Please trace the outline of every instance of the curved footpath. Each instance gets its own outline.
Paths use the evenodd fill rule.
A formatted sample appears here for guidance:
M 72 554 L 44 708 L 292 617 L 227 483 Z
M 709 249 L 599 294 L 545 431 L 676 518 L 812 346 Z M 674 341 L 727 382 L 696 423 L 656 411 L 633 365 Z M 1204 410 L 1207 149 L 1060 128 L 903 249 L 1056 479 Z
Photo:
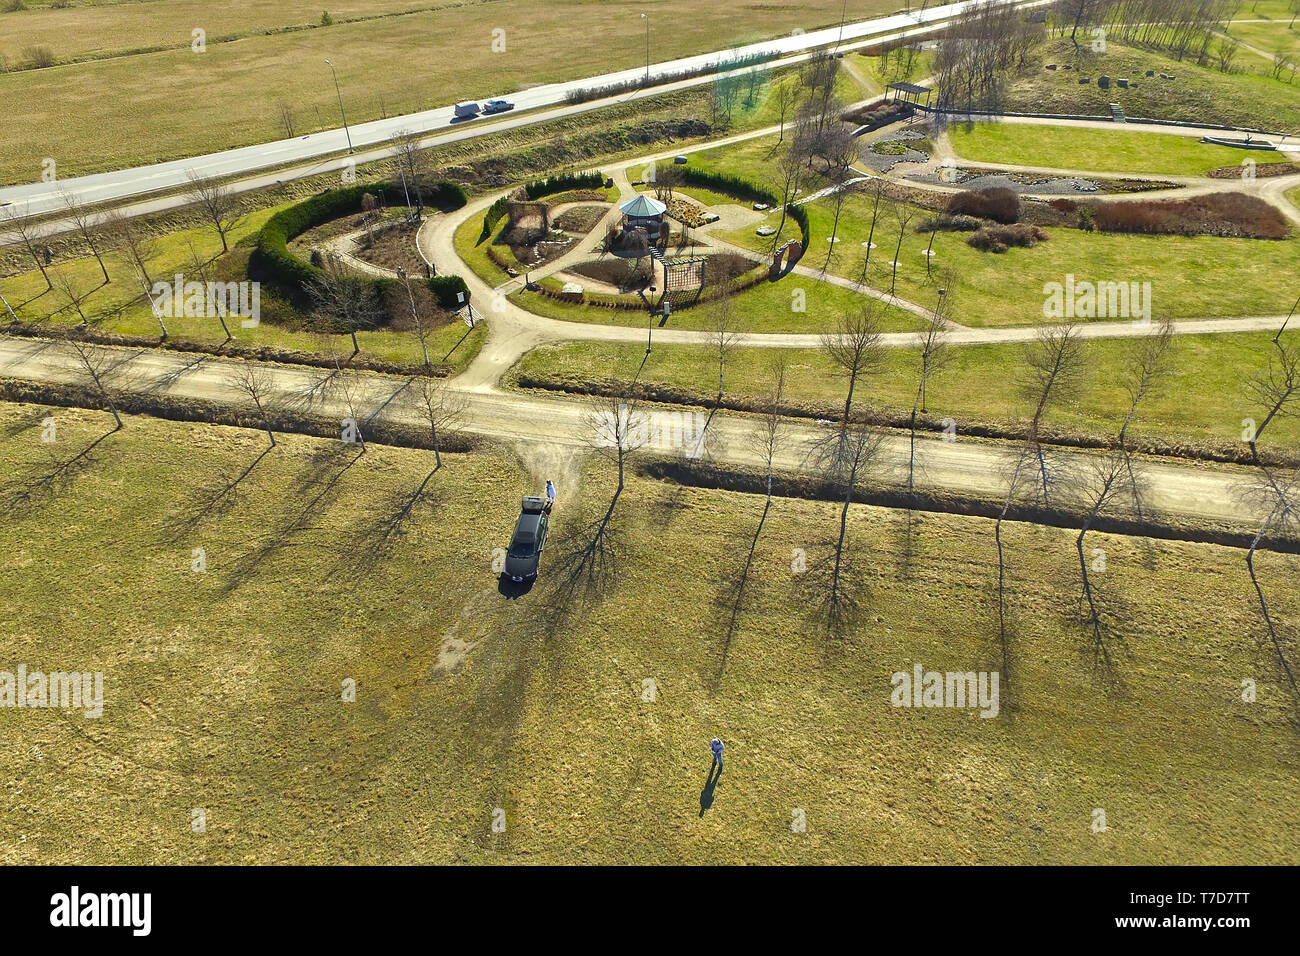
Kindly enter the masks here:
M 577 340 L 642 344 L 646 336 L 644 328 L 562 320 L 531 313 L 512 302 L 508 296 L 522 287 L 522 279 L 512 279 L 495 287 L 487 285 L 457 254 L 453 239 L 459 225 L 482 214 L 504 191 L 477 198 L 453 213 L 428 219 L 416 237 L 422 253 L 444 271 L 458 272 L 466 280 L 477 315 L 485 316 L 490 326 L 479 355 L 455 381 L 458 386 L 475 392 L 493 392 L 510 368 L 528 351 L 539 346 Z M 1286 318 L 1280 315 L 1192 318 L 1175 321 L 1175 335 L 1277 330 Z M 1004 328 L 971 328 L 951 323 L 949 341 L 957 345 L 1025 343 L 1036 336 L 1035 326 Z M 610 174 L 624 199 L 634 192 L 624 172 L 629 167 L 738 142 L 775 132 L 775 128 L 746 133 L 683 150 L 663 151 L 619 162 Z M 800 264 L 794 268 L 797 275 L 861 292 L 932 320 L 935 314 L 922 306 Z M 738 333 L 737 346 L 776 348 L 818 348 L 825 338 L 819 333 Z M 1090 322 L 1080 326 L 1081 336 L 1092 339 L 1137 337 L 1146 334 L 1150 327 L 1124 320 Z M 588 255 L 601 238 L 603 222 L 617 215 L 616 205 L 592 234 L 563 256 L 530 274 L 538 278 L 563 269 L 567 263 Z M 652 340 L 658 344 L 709 345 L 710 333 L 657 327 Z M 883 334 L 882 341 L 887 347 L 915 347 L 919 332 Z M 713 246 L 754 254 L 707 235 L 701 238 Z M 1288 183 L 1300 180 L 1300 176 L 1278 178 Z M 1225 181 L 1203 180 L 1223 187 Z M 1300 214 L 1290 206 L 1293 217 Z

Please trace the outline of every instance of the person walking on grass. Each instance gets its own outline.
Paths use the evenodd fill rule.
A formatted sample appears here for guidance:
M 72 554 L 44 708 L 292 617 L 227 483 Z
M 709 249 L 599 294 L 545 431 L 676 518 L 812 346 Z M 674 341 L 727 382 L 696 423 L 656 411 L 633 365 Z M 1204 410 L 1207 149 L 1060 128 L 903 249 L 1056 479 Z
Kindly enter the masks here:
M 710 744 L 713 756 L 713 765 L 721 772 L 723 764 L 722 755 L 724 744 L 720 738 L 714 737 Z
M 547 511 L 552 510 L 555 502 L 556 494 L 556 490 L 552 481 L 548 479 L 546 483 Z

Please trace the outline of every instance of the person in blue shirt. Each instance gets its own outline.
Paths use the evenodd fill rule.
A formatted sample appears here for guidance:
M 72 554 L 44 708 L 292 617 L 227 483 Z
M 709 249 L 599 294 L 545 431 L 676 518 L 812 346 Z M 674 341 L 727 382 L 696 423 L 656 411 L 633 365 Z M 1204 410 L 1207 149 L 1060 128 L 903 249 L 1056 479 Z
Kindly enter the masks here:
M 714 764 L 720 771 L 723 765 L 722 756 L 724 745 L 721 739 L 714 737 L 711 742 L 711 748 L 713 755 Z
M 556 490 L 552 481 L 548 479 L 546 483 L 547 511 L 552 510 L 556 496 Z

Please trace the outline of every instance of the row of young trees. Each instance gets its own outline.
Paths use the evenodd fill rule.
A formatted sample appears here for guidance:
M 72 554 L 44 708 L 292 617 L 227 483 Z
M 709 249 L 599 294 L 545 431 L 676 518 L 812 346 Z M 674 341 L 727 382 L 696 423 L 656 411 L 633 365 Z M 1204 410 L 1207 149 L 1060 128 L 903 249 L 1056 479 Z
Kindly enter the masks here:
M 79 238 L 100 269 L 102 280 L 97 286 L 86 285 L 76 277 L 70 263 L 55 266 L 51 229 L 31 218 L 28 207 L 5 209 L 2 225 L 11 231 L 40 272 L 47 288 L 39 294 L 57 293 L 63 304 L 46 315 L 47 321 L 70 309 L 76 313 L 83 328 L 91 323 L 86 311 L 87 301 L 95 292 L 112 282 L 105 253 L 117 249 L 126 261 L 129 272 L 128 281 L 141 287 L 135 301 L 151 302 L 160 243 L 157 237 L 127 212 L 119 209 L 101 212 L 87 206 L 67 190 L 59 193 L 69 232 Z M 206 224 L 211 226 L 222 244 L 222 255 L 229 251 L 229 236 L 244 217 L 236 196 L 227 185 L 189 171 L 189 199 Z M 190 241 L 191 265 L 206 283 L 209 260 L 201 259 Z M 162 316 L 157 317 L 164 340 L 168 333 Z
M 951 21 L 941 33 L 934 64 L 938 106 L 955 111 L 996 111 L 1004 105 L 1008 78 L 1012 71 L 1023 67 L 1044 36 L 1043 25 L 1034 23 L 1011 3 L 994 0 L 969 7 Z
M 1026 348 L 1015 379 L 1026 413 L 1021 423 L 1023 435 L 1006 459 L 1001 475 L 1003 490 L 990 529 L 996 560 L 996 636 L 1001 657 L 1004 701 L 1013 707 L 1020 640 L 1014 605 L 1013 547 L 1007 536 L 1008 522 L 1052 516 L 1077 522 L 1074 548 L 1078 566 L 1078 626 L 1089 647 L 1098 680 L 1113 691 L 1125 690 L 1120 665 L 1132 619 L 1116 590 L 1104 585 L 1105 555 L 1089 546 L 1097 527 L 1119 522 L 1138 529 L 1161 516 L 1150 495 L 1134 432 L 1146 408 L 1167 394 L 1174 366 L 1175 338 L 1173 323 L 1164 319 L 1130 342 L 1117 382 L 1126 399 L 1107 447 L 1084 454 L 1066 450 L 1045 438 L 1045 423 L 1053 411 L 1074 405 L 1088 388 L 1090 359 L 1081 327 L 1072 323 L 1043 325 Z M 809 567 L 829 635 L 845 636 L 864 611 L 861 567 L 869 562 L 854 542 L 851 508 L 869 486 L 886 486 L 897 479 L 883 452 L 888 439 L 864 399 L 885 367 L 880 302 L 865 298 L 860 309 L 841 317 L 834 332 L 823 337 L 821 350 L 844 384 L 844 400 L 836 421 L 817 441 L 794 454 L 829 493 L 837 494 L 836 524 L 824 558 Z M 1272 615 L 1255 568 L 1255 555 L 1269 537 L 1300 530 L 1300 471 L 1271 465 L 1256 444 L 1278 418 L 1300 412 L 1300 346 L 1279 332 L 1264 369 L 1248 383 L 1262 424 L 1248 437 L 1259 472 L 1253 503 L 1264 517 L 1245 557 L 1261 616 L 1281 673 L 1294 691 L 1293 644 Z M 766 384 L 758 424 L 750 431 L 751 454 L 764 468 L 765 498 L 745 560 L 729 585 L 722 661 L 744 611 L 750 571 L 769 514 L 780 461 L 790 458 L 786 355 L 776 351 L 762 373 Z M 926 392 L 950 361 L 951 300 L 941 300 L 941 313 L 916 337 L 912 351 L 915 382 L 902 487 L 909 523 L 924 491 L 916 437 L 927 412 Z M 710 338 L 718 369 L 718 391 L 698 448 L 706 459 L 718 452 L 716 413 L 724 406 L 725 368 L 736 342 L 730 307 L 723 306 L 710 322 Z M 615 574 L 617 550 L 612 526 L 618 494 L 607 511 L 582 538 L 583 569 L 602 569 L 587 579 L 590 593 L 600 592 Z M 620 422 L 615 441 L 601 450 L 617 464 L 621 494 L 627 462 L 638 450 L 635 402 L 627 393 L 604 404 L 602 420 Z

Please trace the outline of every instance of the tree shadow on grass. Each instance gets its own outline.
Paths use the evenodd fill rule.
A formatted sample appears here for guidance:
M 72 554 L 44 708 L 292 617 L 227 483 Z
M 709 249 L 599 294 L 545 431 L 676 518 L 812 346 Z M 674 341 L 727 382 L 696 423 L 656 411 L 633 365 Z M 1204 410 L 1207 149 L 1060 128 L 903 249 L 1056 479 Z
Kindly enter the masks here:
M 752 537 L 749 541 L 747 556 L 736 575 L 729 580 L 724 577 L 722 588 L 717 599 L 722 612 L 721 632 L 722 636 L 717 669 L 712 679 L 712 690 L 716 693 L 724 676 L 733 639 L 738 629 L 750 576 L 758 543 L 771 509 L 771 500 L 767 499 Z
M 348 579 L 363 579 L 389 559 L 398 545 L 405 540 L 418 521 L 426 518 L 436 522 L 445 503 L 442 489 L 431 482 L 440 469 L 435 466 L 412 492 L 395 490 L 385 499 L 374 503 L 360 521 L 350 529 L 351 547 L 341 555 L 334 572 Z
M 9 513 L 19 513 L 26 509 L 35 507 L 41 499 L 56 497 L 65 490 L 82 474 L 95 463 L 94 451 L 107 439 L 119 430 L 115 427 L 104 433 L 68 458 L 60 459 L 54 449 L 56 442 L 45 446 L 49 454 L 49 463 L 43 467 L 38 467 L 17 482 L 5 488 L 0 494 L 0 510 Z
M 565 527 L 563 536 L 556 547 L 548 570 L 538 572 L 546 575 L 549 586 L 544 604 L 548 611 L 547 634 L 557 633 L 574 613 L 606 598 L 616 583 L 624 537 L 616 512 L 618 499 L 617 494 L 606 508 L 598 514 L 576 515 Z
M 349 453 L 334 446 L 327 446 L 313 456 L 304 480 L 301 484 L 301 494 L 288 494 L 283 497 L 286 502 L 301 500 L 307 493 L 315 492 L 294 515 L 291 521 L 266 533 L 258 546 L 235 560 L 229 577 L 222 587 L 226 593 L 232 592 L 248 581 L 263 563 L 284 549 L 295 545 L 302 533 L 314 530 L 313 521 L 324 512 L 337 488 L 337 483 L 364 453 L 364 447 L 338 467 L 338 458 Z
M 227 473 L 215 476 L 213 480 L 193 489 L 186 504 L 163 521 L 162 530 L 166 540 L 173 543 L 180 541 L 191 535 L 205 519 L 221 517 L 233 510 L 244 497 L 243 483 L 262 460 L 271 452 L 272 448 L 268 445 L 238 473 Z

